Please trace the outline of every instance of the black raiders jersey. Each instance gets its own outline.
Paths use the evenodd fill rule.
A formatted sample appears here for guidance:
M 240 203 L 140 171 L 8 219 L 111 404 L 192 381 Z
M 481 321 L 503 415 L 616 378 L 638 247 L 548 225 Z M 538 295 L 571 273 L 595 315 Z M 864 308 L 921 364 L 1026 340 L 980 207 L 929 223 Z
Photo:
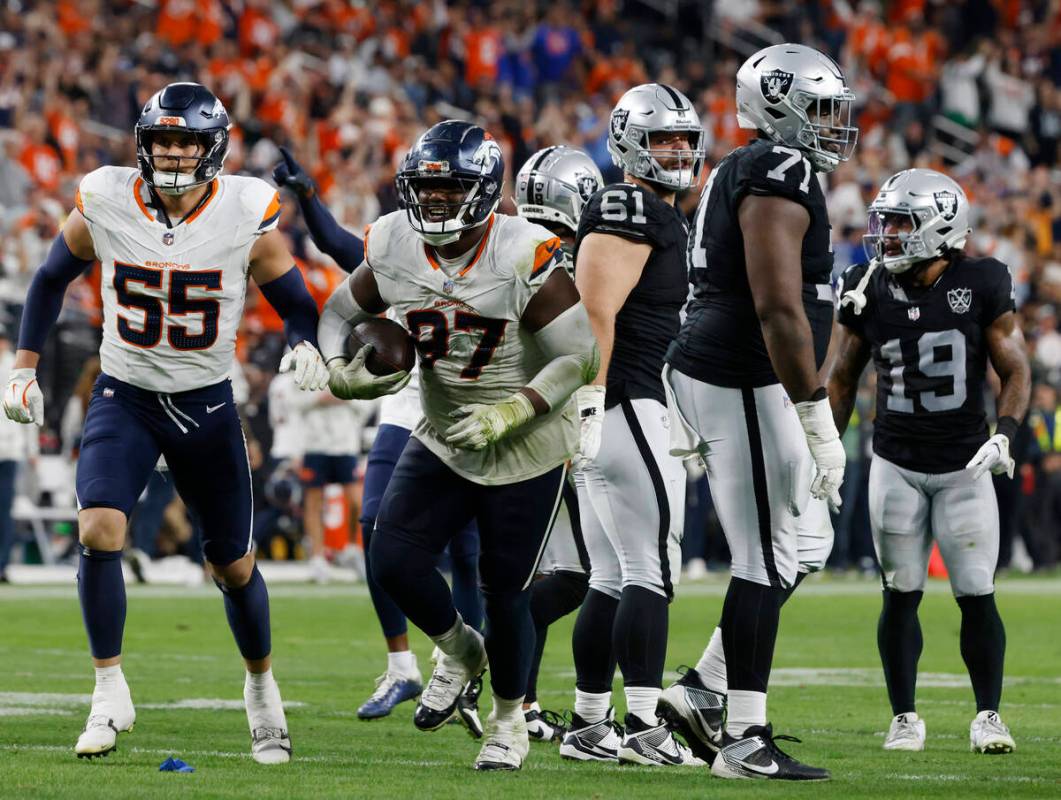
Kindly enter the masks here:
M 688 296 L 688 284 L 685 257 L 688 228 L 682 213 L 649 190 L 633 184 L 621 183 L 610 185 L 595 193 L 581 214 L 575 247 L 577 272 L 577 253 L 583 239 L 592 232 L 619 236 L 633 241 L 647 243 L 653 247 L 639 279 L 616 316 L 614 344 L 607 375 L 606 407 L 611 407 L 626 399 L 651 398 L 665 404 L 661 374 L 667 347 L 679 330 L 681 310 Z
M 892 463 L 917 472 L 937 474 L 962 470 L 988 437 L 984 406 L 984 385 L 988 355 L 985 331 L 1000 315 L 1015 309 L 1012 278 L 1006 265 L 992 258 L 971 258 L 958 254 L 932 287 L 917 295 L 910 294 L 882 267 L 874 271 L 866 288 L 867 305 L 858 316 L 850 306 L 839 308 L 838 321 L 869 342 L 877 377 L 876 413 L 873 442 L 874 452 Z M 838 296 L 857 285 L 865 273 L 865 263 L 849 267 L 841 277 Z
M 814 338 L 815 354 L 819 368 L 824 361 L 832 326 L 831 274 L 833 262 L 830 227 L 823 191 L 811 162 L 798 150 L 761 139 L 730 152 L 714 169 L 701 196 L 688 243 L 688 270 L 695 291 L 678 337 L 668 352 L 667 361 L 686 375 L 713 385 L 732 387 L 756 387 L 779 383 L 767 352 L 748 281 L 745 257 L 745 244 L 737 213 L 742 201 L 749 194 L 783 197 L 803 205 L 811 216 L 802 244 L 803 300 Z

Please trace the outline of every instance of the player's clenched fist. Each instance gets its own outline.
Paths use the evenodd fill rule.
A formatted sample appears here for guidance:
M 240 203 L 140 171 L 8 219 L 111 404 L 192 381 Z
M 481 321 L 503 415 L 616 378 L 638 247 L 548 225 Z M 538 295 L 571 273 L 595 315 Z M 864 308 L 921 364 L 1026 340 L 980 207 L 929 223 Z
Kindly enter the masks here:
M 313 345 L 303 340 L 292 350 L 283 356 L 279 366 L 279 373 L 293 371 L 296 385 L 304 391 L 314 391 L 327 388 L 329 384 L 329 373 L 321 355 Z
M 522 425 L 535 416 L 534 409 L 528 397 L 520 392 L 497 404 L 468 404 L 457 409 L 452 414 L 458 421 L 446 431 L 445 440 L 448 444 L 464 449 L 481 450 L 501 439 L 514 429 Z
M 31 368 L 12 369 L 3 397 L 4 411 L 9 419 L 22 423 L 35 423 L 43 426 L 44 416 L 44 399 L 36 377 L 36 371 Z

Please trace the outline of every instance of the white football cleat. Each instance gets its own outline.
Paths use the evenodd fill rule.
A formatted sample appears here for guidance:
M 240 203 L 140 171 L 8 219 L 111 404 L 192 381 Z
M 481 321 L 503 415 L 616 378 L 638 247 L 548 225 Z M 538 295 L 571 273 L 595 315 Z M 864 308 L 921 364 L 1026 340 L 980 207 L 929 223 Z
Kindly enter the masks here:
M 559 751 L 562 758 L 570 760 L 587 761 L 598 761 L 618 763 L 618 750 L 622 744 L 622 729 L 610 715 L 595 723 L 588 723 L 573 711 L 569 731 L 564 735 Z
M 252 688 L 249 673 L 243 690 L 248 721 L 252 739 L 251 755 L 257 763 L 269 765 L 287 763 L 291 759 L 292 747 L 278 686 L 270 674 L 267 685 L 256 690 Z
M 438 729 L 457 713 L 458 702 L 470 682 L 482 675 L 488 664 L 487 655 L 481 634 L 473 630 L 477 649 L 465 662 L 454 656 L 448 656 L 436 647 L 432 656 L 435 666 L 430 679 L 421 694 L 414 715 L 414 726 L 425 731 L 433 731 Z
M 330 582 L 331 576 L 330 566 L 324 556 L 312 556 L 309 562 L 310 576 L 310 581 L 317 584 L 325 584 Z
M 970 751 L 987 754 L 1005 754 L 1012 753 L 1016 748 L 1015 742 L 1011 735 L 1009 730 L 996 711 L 986 710 L 977 714 L 970 726 Z
M 510 771 L 519 770 L 529 751 L 529 738 L 526 723 L 521 708 L 515 713 L 503 719 L 496 717 L 496 705 L 486 720 L 485 739 L 474 765 L 476 770 L 485 771 L 499 770 Z
M 924 750 L 926 734 L 925 722 L 914 712 L 908 712 L 895 716 L 891 722 L 883 747 L 885 750 L 908 751 L 920 751 Z
M 132 731 L 136 716 L 128 686 L 123 677 L 120 682 L 104 691 L 98 685 L 94 691 L 91 709 L 84 729 L 75 746 L 75 752 L 78 758 L 89 758 L 105 756 L 115 749 L 118 733 Z

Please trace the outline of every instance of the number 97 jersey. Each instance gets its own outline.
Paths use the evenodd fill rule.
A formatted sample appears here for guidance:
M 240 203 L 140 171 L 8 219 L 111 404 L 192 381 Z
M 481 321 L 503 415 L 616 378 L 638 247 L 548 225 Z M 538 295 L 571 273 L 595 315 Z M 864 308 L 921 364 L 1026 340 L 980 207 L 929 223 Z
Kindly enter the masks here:
M 874 452 L 900 467 L 922 473 L 939 474 L 961 470 L 988 437 L 984 405 L 984 386 L 988 351 L 985 330 L 1003 314 L 1014 310 L 1012 278 L 1006 265 L 992 258 L 971 258 L 959 253 L 932 287 L 914 297 L 881 267 L 874 271 L 866 288 L 867 306 L 857 315 L 850 306 L 840 306 L 838 320 L 869 343 L 878 381 L 873 444 Z M 858 283 L 866 271 L 865 263 L 849 267 L 842 275 L 837 297 Z
M 234 359 L 236 333 L 243 312 L 251 249 L 258 236 L 277 227 L 280 209 L 277 189 L 257 178 L 224 175 L 212 181 L 202 204 L 173 228 L 156 218 L 147 188 L 135 168 L 103 167 L 83 177 L 75 201 L 86 220 L 102 270 L 103 340 L 100 353 L 103 372 L 121 381 L 151 391 L 169 394 L 210 386 L 226 379 Z

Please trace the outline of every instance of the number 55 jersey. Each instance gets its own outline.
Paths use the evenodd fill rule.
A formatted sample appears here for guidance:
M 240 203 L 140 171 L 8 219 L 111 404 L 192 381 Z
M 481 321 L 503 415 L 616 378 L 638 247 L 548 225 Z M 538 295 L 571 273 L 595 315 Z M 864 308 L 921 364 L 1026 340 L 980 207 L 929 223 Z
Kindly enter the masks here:
M 520 320 L 529 302 L 556 268 L 564 269 L 567 261 L 559 239 L 545 228 L 518 217 L 493 214 L 486 224 L 486 232 L 463 264 L 442 264 L 410 225 L 404 210 L 383 216 L 370 227 L 365 240 L 365 261 L 374 274 L 381 298 L 390 305 L 416 342 L 420 372 L 420 391 L 424 416 L 414 431 L 414 436 L 459 475 L 481 485 L 507 484 L 543 475 L 573 455 L 579 429 L 573 400 L 534 419 L 481 452 L 455 448 L 443 441 L 446 431 L 457 421 L 452 412 L 464 405 L 497 403 L 523 388 L 549 361 Z
M 110 166 L 95 170 L 82 178 L 75 204 L 85 218 L 102 268 L 101 285 L 104 319 L 101 361 L 104 374 L 149 391 L 171 394 L 216 384 L 226 379 L 234 359 L 236 333 L 243 311 L 249 267 L 249 253 L 258 236 L 278 226 L 280 208 L 277 190 L 258 178 L 223 175 L 210 182 L 205 200 L 179 224 L 169 227 L 150 208 L 151 196 L 136 169 Z
M 859 315 L 849 306 L 839 308 L 838 321 L 869 342 L 877 376 L 876 416 L 873 442 L 874 452 L 893 464 L 916 472 L 937 474 L 962 470 L 988 436 L 984 405 L 984 385 L 988 353 L 985 331 L 1000 315 L 1015 310 L 1011 275 L 1006 265 L 992 258 L 971 258 L 958 253 L 933 286 L 917 294 L 905 288 L 883 269 L 875 270 L 866 289 L 867 305 Z M 857 263 L 843 273 L 837 296 L 860 281 L 868 265 Z

